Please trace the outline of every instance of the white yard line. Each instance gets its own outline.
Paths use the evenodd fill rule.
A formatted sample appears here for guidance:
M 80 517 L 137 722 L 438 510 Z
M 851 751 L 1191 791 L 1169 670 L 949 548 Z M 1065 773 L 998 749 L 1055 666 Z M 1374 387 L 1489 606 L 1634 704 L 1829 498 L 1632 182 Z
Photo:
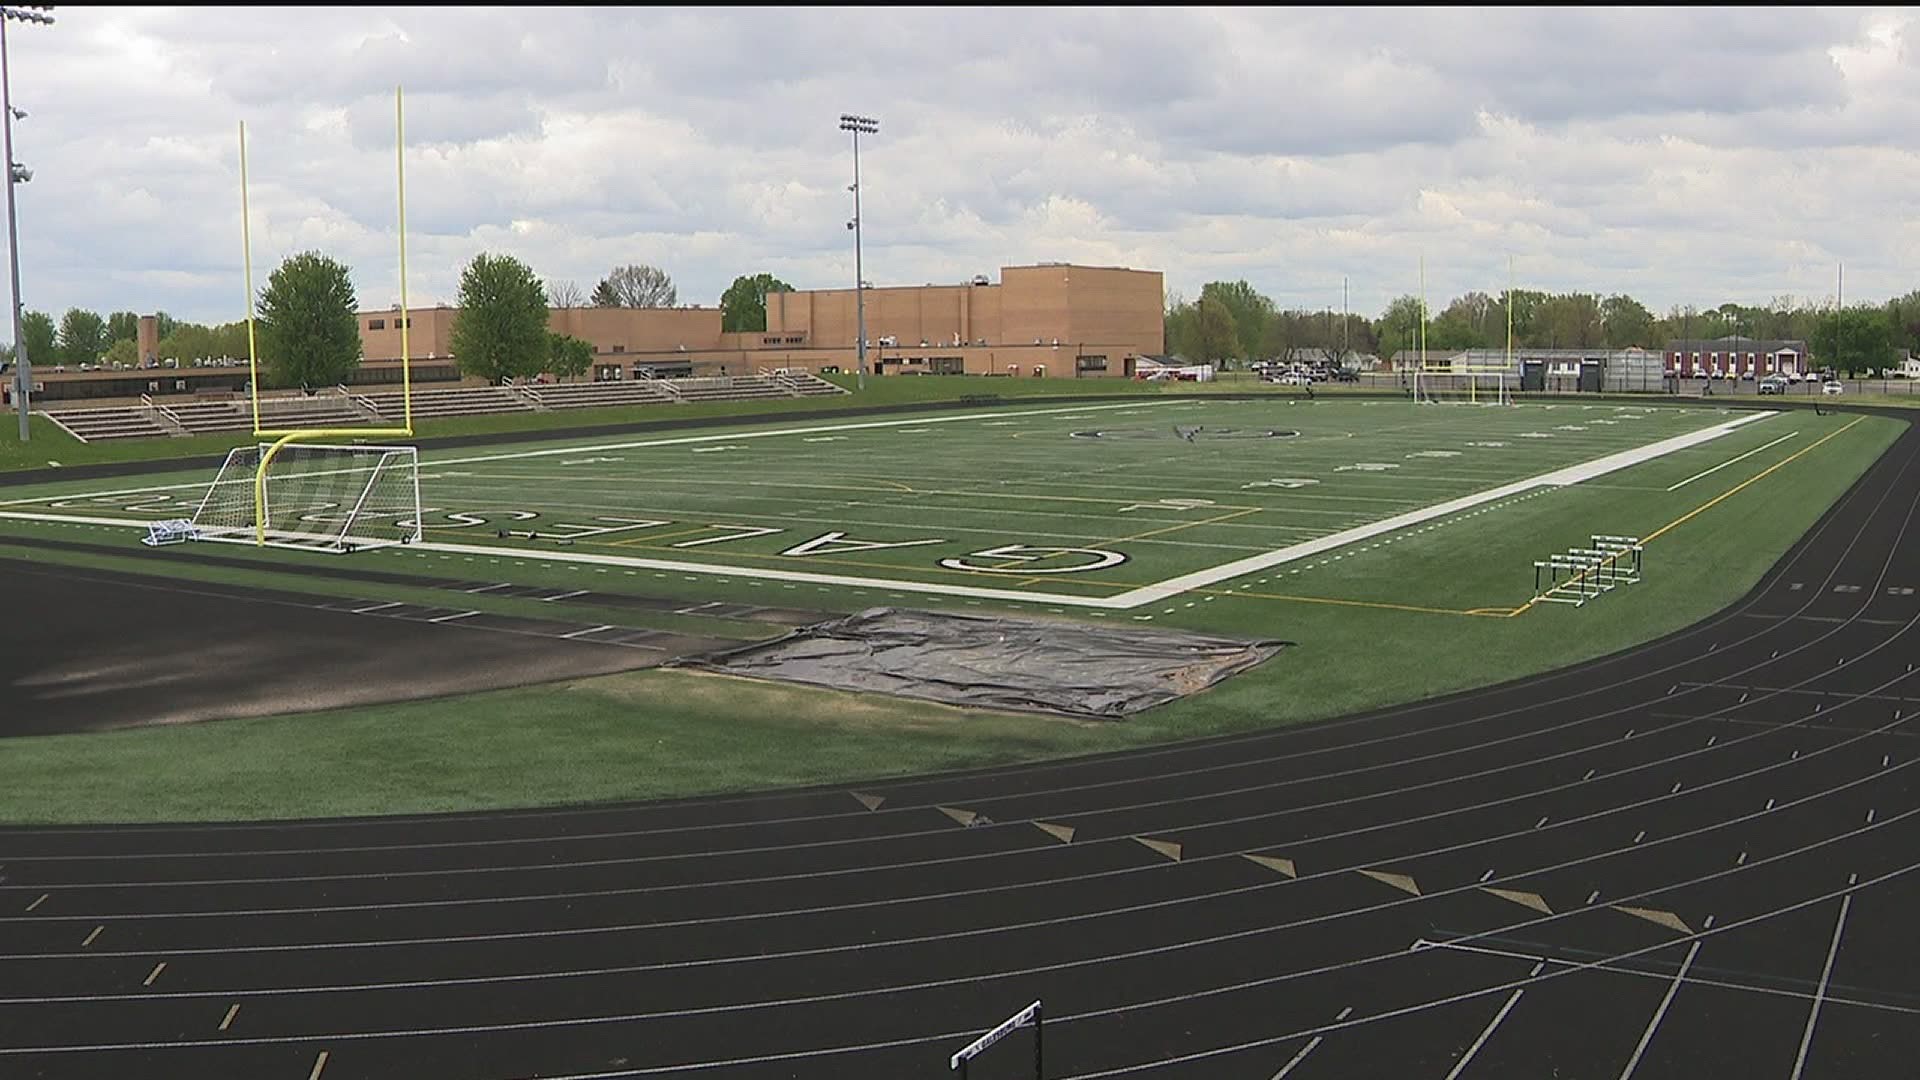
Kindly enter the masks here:
M 571 446 L 447 460 L 423 460 L 420 467 L 425 470 L 477 463 L 608 452 L 612 451 L 872 429 L 981 420 L 1013 416 L 1045 416 L 1063 413 L 1177 404 L 1169 401 L 1016 411 L 979 412 L 956 415 L 816 426 L 718 434 L 684 436 L 591 446 Z M 188 489 L 204 490 L 209 486 L 205 480 L 196 482 L 53 497 L 62 501 L 116 497 Z M 0 501 L 0 507 L 51 502 L 47 496 L 37 498 Z M 538 433 L 529 433 L 531 439 L 538 439 Z
M 409 545 L 410 549 L 450 554 L 501 557 L 744 578 L 1110 610 L 1126 610 L 1165 600 L 1179 594 L 1309 557 L 1544 486 L 1571 486 L 1721 437 L 1745 425 L 1777 415 L 1764 410 L 1712 426 L 1472 494 L 1298 544 L 1142 586 L 1114 596 L 1095 597 L 916 581 L 898 578 L 847 575 L 638 557 L 431 542 Z M 146 528 L 148 521 L 0 511 L 0 518 Z M 925 423 L 934 421 L 918 420 L 886 423 Z
M 1796 431 L 1707 469 L 1666 488 L 1669 493 L 1704 477 L 1795 437 L 1799 433 Z
M 1119 606 L 1131 607 L 1163 600 L 1181 593 L 1319 554 L 1544 486 L 1569 486 L 1642 463 L 1722 436 L 1744 425 L 1776 415 L 1771 411 L 1750 414 L 1727 422 L 1434 505 L 1268 553 L 1175 577 L 1106 600 Z

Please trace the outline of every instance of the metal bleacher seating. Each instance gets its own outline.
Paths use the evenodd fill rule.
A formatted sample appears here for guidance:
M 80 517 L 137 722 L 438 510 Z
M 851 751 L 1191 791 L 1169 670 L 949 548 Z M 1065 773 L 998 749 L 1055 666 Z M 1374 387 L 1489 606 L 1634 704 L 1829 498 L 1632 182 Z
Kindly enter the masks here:
M 413 415 L 415 419 L 427 419 L 532 410 L 535 406 L 531 401 L 510 389 L 497 386 L 479 386 L 431 389 L 416 389 L 413 393 Z M 405 409 L 402 391 L 394 390 L 366 395 L 362 400 L 373 407 L 385 422 L 396 422 L 402 419 Z
M 520 411 L 673 404 L 681 402 L 782 399 L 848 393 L 845 389 L 809 373 L 672 379 L 641 379 L 534 385 L 449 387 L 414 390 L 412 412 L 416 420 Z M 200 434 L 251 431 L 253 424 L 251 405 L 244 397 L 226 401 L 200 401 L 134 406 L 51 409 L 47 416 L 81 441 L 176 434 Z M 401 421 L 404 408 L 402 391 L 395 389 L 360 395 L 344 389 L 312 395 L 278 395 L 261 397 L 262 421 L 271 427 L 353 427 Z
M 529 386 L 526 391 L 549 409 L 560 409 L 606 406 L 664 404 L 674 401 L 670 394 L 653 381 L 639 379 L 631 381 L 605 381 Z
M 43 415 L 83 443 L 125 438 L 169 435 L 168 429 L 154 419 L 149 410 L 142 406 L 126 407 L 98 407 L 46 410 Z

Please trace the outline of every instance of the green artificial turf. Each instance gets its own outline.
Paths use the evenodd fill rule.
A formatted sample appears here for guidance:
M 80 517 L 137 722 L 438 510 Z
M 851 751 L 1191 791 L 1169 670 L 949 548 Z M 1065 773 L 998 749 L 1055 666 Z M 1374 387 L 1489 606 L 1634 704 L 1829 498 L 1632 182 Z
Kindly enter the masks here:
M 1296 406 L 1274 402 L 1154 406 L 1136 418 L 1052 413 L 989 429 L 983 419 L 849 431 L 844 442 L 798 443 L 825 435 L 776 435 L 695 459 L 688 444 L 484 464 L 488 469 L 616 455 L 559 481 L 545 472 L 446 478 L 427 501 L 452 506 L 484 495 L 553 515 L 674 517 L 656 544 L 593 549 L 763 567 L 825 568 L 777 546 L 835 531 L 873 543 L 940 535 L 943 544 L 846 552 L 876 583 L 846 587 L 638 569 L 611 582 L 640 592 L 849 610 L 875 603 L 1024 612 L 1286 639 L 1296 644 L 1265 665 L 1203 693 L 1118 723 L 982 714 L 905 701 L 662 671 L 331 713 L 0 742 L 0 819 L 34 821 L 242 818 L 400 812 L 663 796 L 832 782 L 1109 750 L 1323 718 L 1496 682 L 1610 653 L 1697 621 L 1743 594 L 1902 430 L 1898 421 L 1794 412 L 1758 421 L 1722 438 L 1578 485 L 1541 489 L 1125 612 L 890 591 L 886 579 L 977 584 L 988 575 L 940 575 L 936 559 L 1016 543 L 1120 548 L 1129 562 L 1091 575 L 1108 586 L 1061 584 L 1070 574 L 991 579 L 987 584 L 1070 595 L 1104 595 L 1730 418 L 1714 410 L 1650 412 L 1635 421 L 1608 407 L 1458 409 L 1349 401 Z M 1646 579 L 1578 608 L 1541 605 L 1509 617 L 1532 596 L 1530 562 L 1603 533 L 1649 536 Z M 1073 439 L 1072 430 L 1174 427 L 1187 426 L 1300 430 L 1286 440 Z M 473 575 L 474 568 L 430 550 L 357 554 L 355 566 Z M 582 572 L 515 550 L 496 556 L 504 579 L 533 584 L 579 582 Z M 3 522 L 0 532 L 102 539 L 129 537 L 114 529 Z M 285 569 L 311 556 L 265 553 L 259 581 L 303 588 Z M 718 525 L 788 530 L 686 549 Z M 425 455 L 424 472 L 473 471 L 444 462 L 479 450 Z M 1318 480 L 1302 487 L 1244 487 L 1278 478 Z M 194 567 L 209 580 L 234 580 L 230 570 Z M 1402 466 L 1377 472 L 1342 468 L 1368 462 Z M 726 483 L 674 484 L 702 473 Z

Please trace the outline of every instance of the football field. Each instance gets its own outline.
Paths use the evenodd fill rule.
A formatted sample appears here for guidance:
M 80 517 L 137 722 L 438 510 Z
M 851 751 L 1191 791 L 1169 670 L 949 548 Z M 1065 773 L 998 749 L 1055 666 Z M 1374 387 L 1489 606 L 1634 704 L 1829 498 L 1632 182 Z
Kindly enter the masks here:
M 981 409 L 898 417 L 700 430 L 561 444 L 524 444 L 422 454 L 423 544 L 350 558 L 526 559 L 575 571 L 587 568 L 684 581 L 864 594 L 850 604 L 878 598 L 1044 604 L 1064 610 L 1140 612 L 1189 592 L 1283 584 L 1327 599 L 1503 614 L 1529 598 L 1526 589 L 1463 594 L 1496 546 L 1509 582 L 1524 584 L 1529 560 L 1603 533 L 1641 533 L 1842 426 L 1837 418 L 1678 406 L 1564 403 L 1493 407 L 1298 399 L 1133 402 Z M 19 493 L 0 513 L 114 526 L 192 515 L 211 476 L 186 474 L 97 490 L 62 488 Z M 1581 499 L 1612 492 L 1604 507 L 1584 512 Z

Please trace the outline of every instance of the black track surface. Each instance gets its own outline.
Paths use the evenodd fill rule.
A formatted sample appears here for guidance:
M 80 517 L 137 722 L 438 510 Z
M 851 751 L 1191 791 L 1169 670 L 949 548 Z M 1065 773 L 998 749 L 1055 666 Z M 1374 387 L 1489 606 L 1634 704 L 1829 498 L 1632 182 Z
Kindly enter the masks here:
M 323 597 L 293 592 L 212 584 L 0 557 L 0 592 L 23 614 L 11 622 L 22 631 L 0 637 L 0 738 L 298 712 L 439 696 L 653 667 L 673 657 L 735 643 L 639 630 L 568 638 L 594 625 L 476 613 L 450 596 L 443 608 Z
M 1510 685 L 1350 719 L 1111 756 L 765 796 L 498 814 L 285 824 L 0 830 L 0 1077 L 478 1078 L 619 1076 L 905 1078 L 947 1075 L 947 1054 L 1033 999 L 1044 999 L 1047 1077 L 1911 1078 L 1920 1073 L 1920 724 L 1920 633 L 1920 434 L 1910 429 L 1741 603 L 1687 630 L 1630 653 Z M 972 1077 L 1030 1076 L 1031 1034 L 1018 1032 L 975 1063 Z

